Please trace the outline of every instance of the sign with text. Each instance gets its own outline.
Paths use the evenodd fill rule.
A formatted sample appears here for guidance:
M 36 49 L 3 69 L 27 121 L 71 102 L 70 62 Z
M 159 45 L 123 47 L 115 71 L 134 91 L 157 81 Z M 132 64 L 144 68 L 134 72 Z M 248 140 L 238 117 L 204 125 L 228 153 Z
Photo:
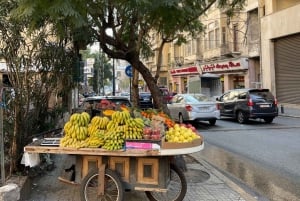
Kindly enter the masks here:
M 218 62 L 217 63 L 205 64 L 200 66 L 202 73 L 211 72 L 227 71 L 238 70 L 246 70 L 248 69 L 248 65 L 243 62 L 245 60 L 238 60 L 234 61 Z
M 198 70 L 196 66 L 190 66 L 192 67 L 179 68 L 173 69 L 170 71 L 171 75 L 175 76 L 176 75 L 186 75 L 195 74 L 199 74 Z

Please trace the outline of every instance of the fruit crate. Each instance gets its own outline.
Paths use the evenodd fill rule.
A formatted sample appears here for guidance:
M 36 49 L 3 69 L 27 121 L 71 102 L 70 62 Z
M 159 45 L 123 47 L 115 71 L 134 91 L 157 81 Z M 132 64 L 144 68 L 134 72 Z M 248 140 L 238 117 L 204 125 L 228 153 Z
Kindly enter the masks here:
M 161 143 L 161 148 L 164 149 L 172 149 L 189 148 L 194 147 L 202 145 L 203 141 L 203 138 L 198 138 L 200 139 L 196 139 L 191 142 L 182 143 L 172 142 L 163 141 L 162 145 Z
M 155 150 L 161 150 L 162 140 L 138 139 L 126 139 L 125 142 L 125 149 L 138 149 Z

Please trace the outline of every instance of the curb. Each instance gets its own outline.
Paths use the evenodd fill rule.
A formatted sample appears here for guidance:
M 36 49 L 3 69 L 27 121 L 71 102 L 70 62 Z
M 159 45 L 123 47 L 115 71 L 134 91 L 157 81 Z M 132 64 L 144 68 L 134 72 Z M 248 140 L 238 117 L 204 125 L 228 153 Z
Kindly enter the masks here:
M 192 157 L 207 170 L 208 173 L 211 174 L 215 175 L 218 179 L 224 182 L 228 187 L 229 188 L 238 193 L 243 198 L 247 201 L 256 201 L 258 200 L 256 196 L 252 195 L 243 188 L 231 179 L 215 167 L 211 164 L 203 159 L 202 159 L 198 157 L 194 155 L 196 154 L 190 154 L 191 158 Z

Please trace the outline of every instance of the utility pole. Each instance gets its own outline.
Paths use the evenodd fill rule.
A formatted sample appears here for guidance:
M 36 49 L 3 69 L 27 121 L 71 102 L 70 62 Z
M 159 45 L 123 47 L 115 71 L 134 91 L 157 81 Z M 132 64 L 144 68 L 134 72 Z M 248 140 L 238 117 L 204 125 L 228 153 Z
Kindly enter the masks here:
M 3 124 L 3 110 L 4 102 L 3 104 L 2 99 L 4 91 L 3 85 L 2 74 L 0 76 L 0 137 L 1 145 L 0 143 L 1 151 L 1 184 L 4 185 L 5 183 L 5 165 L 4 154 L 4 141 Z
M 112 95 L 115 96 L 115 60 L 113 57 L 113 88 Z

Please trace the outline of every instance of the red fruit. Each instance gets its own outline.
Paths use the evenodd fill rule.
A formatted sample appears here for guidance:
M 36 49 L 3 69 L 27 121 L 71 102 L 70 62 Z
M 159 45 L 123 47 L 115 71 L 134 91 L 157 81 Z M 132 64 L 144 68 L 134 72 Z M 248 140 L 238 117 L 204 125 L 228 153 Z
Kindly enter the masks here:
M 196 128 L 192 126 L 192 127 L 189 128 L 194 132 L 197 132 Z
M 187 124 L 187 128 L 190 128 L 194 126 L 191 124 Z

